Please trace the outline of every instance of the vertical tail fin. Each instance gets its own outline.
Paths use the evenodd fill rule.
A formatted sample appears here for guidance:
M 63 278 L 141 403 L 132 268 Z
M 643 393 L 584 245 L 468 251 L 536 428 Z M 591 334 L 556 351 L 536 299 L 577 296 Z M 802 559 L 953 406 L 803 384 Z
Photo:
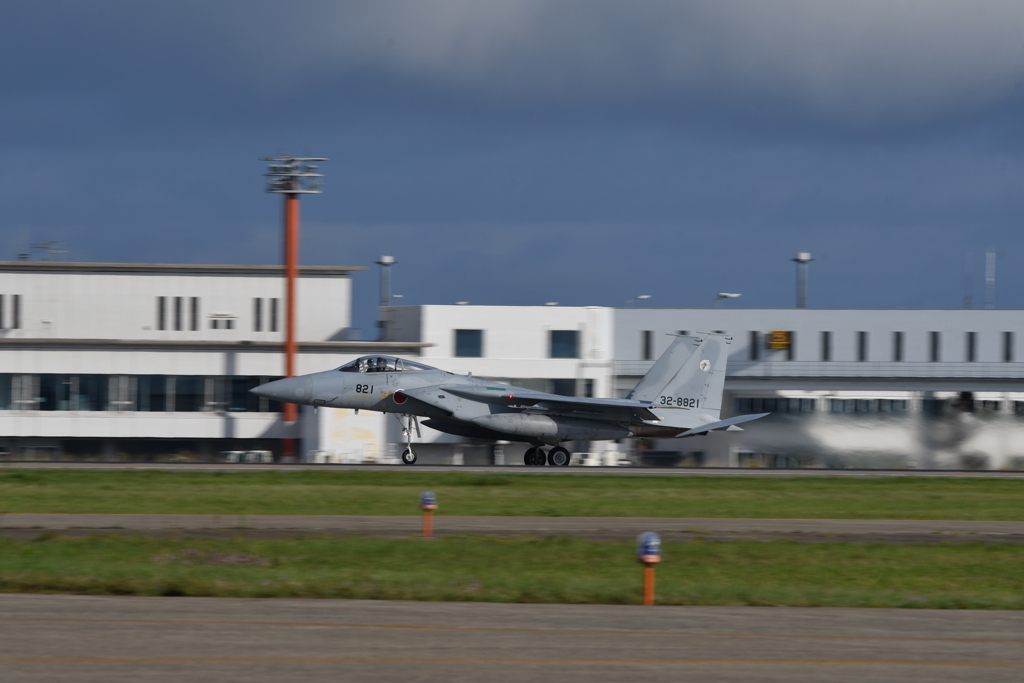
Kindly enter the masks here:
M 686 336 L 678 336 L 631 392 L 627 395 L 627 399 L 652 402 L 656 401 L 665 385 L 676 375 L 691 356 L 701 340 L 698 338 Z
M 703 334 L 698 337 L 679 337 L 644 377 L 633 391 L 630 398 L 692 409 L 697 414 L 709 416 L 717 420 L 720 414 L 728 354 L 727 345 L 731 343 L 731 338 L 720 334 Z

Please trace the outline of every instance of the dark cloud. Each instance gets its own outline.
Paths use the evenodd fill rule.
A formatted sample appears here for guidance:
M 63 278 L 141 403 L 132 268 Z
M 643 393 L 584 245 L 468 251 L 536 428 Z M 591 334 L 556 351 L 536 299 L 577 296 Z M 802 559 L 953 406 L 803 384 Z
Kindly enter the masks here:
M 1024 7 L 1019 2 L 879 1 L 606 2 L 599 0 L 492 2 L 60 2 L 43 0 L 0 7 L 0 141 L 6 162 L 0 169 L 0 200 L 5 208 L 0 246 L 10 258 L 26 241 L 67 238 L 75 258 L 96 260 L 272 262 L 277 258 L 277 198 L 261 194 L 260 156 L 282 152 L 329 155 L 327 192 L 306 201 L 306 262 L 368 264 L 385 251 L 400 258 L 395 278 L 424 302 L 468 299 L 496 303 L 618 304 L 637 293 L 654 293 L 660 305 L 706 305 L 716 291 L 743 291 L 748 306 L 792 304 L 792 252 L 806 248 L 824 256 L 812 266 L 814 304 L 842 306 L 954 306 L 960 301 L 964 250 L 999 249 L 1001 304 L 1024 307 L 1016 274 L 1024 247 L 1018 226 L 1023 211 Z M 373 277 L 358 279 L 362 323 L 371 317 Z

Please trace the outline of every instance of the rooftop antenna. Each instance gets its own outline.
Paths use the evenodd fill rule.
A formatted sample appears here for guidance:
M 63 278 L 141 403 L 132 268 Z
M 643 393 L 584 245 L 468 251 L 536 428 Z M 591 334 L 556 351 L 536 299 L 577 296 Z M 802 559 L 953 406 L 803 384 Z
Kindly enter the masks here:
M 809 252 L 799 252 L 792 260 L 798 264 L 797 269 L 797 294 L 796 307 L 800 309 L 807 309 L 807 295 L 808 263 L 814 260 Z
M 963 305 L 963 309 L 973 309 L 973 290 L 974 268 L 974 255 L 973 251 L 966 252 L 965 269 L 964 294 Z
M 21 261 L 30 261 L 30 255 L 26 250 L 25 246 L 26 242 L 26 237 L 27 225 L 20 225 L 18 231 L 18 246 L 16 260 Z
M 384 320 L 383 309 L 391 305 L 392 296 L 391 293 L 391 268 L 396 262 L 395 257 L 388 255 L 382 255 L 376 263 L 380 268 L 380 307 L 378 320 L 379 336 L 379 340 L 385 340 L 386 336 L 386 321 Z
M 57 245 L 66 244 L 66 241 L 50 240 L 46 240 L 31 245 L 31 248 L 42 250 L 43 254 L 40 260 L 45 261 L 54 261 L 51 257 L 60 254 L 68 253 L 68 250 L 56 249 Z M 23 260 L 28 260 L 27 258 Z
M 993 248 L 989 248 L 986 254 L 985 279 L 985 309 L 994 309 L 994 296 L 996 263 L 996 254 Z

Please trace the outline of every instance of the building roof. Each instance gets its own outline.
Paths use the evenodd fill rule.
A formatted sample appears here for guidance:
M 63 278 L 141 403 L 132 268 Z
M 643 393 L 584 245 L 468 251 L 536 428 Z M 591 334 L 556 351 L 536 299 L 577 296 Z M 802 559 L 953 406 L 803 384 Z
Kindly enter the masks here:
M 284 269 L 283 265 L 184 264 L 118 263 L 23 261 L 0 261 L 0 272 L 43 273 L 74 273 L 180 275 L 216 275 L 284 277 Z M 300 276 L 318 278 L 337 277 L 347 277 L 351 272 L 368 270 L 363 266 L 300 266 Z
M 187 349 L 212 351 L 221 350 L 272 352 L 281 352 L 284 342 L 177 340 L 144 340 L 49 338 L 0 338 L 0 349 L 21 348 L 49 349 L 56 348 L 89 348 L 105 350 L 150 349 L 183 350 Z M 298 352 L 305 353 L 379 353 L 388 351 L 415 350 L 433 346 L 431 342 L 335 341 L 325 342 L 298 342 Z

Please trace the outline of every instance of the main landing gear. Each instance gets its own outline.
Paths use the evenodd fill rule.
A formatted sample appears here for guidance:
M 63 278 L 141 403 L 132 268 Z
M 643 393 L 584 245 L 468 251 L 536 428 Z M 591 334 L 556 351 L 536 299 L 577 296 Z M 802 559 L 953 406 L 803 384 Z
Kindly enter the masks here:
M 543 466 L 547 464 L 551 466 L 564 467 L 569 466 L 571 457 L 568 450 L 560 446 L 557 446 L 546 453 L 543 449 L 536 447 L 532 447 L 527 450 L 524 455 L 524 464 L 527 466 Z

